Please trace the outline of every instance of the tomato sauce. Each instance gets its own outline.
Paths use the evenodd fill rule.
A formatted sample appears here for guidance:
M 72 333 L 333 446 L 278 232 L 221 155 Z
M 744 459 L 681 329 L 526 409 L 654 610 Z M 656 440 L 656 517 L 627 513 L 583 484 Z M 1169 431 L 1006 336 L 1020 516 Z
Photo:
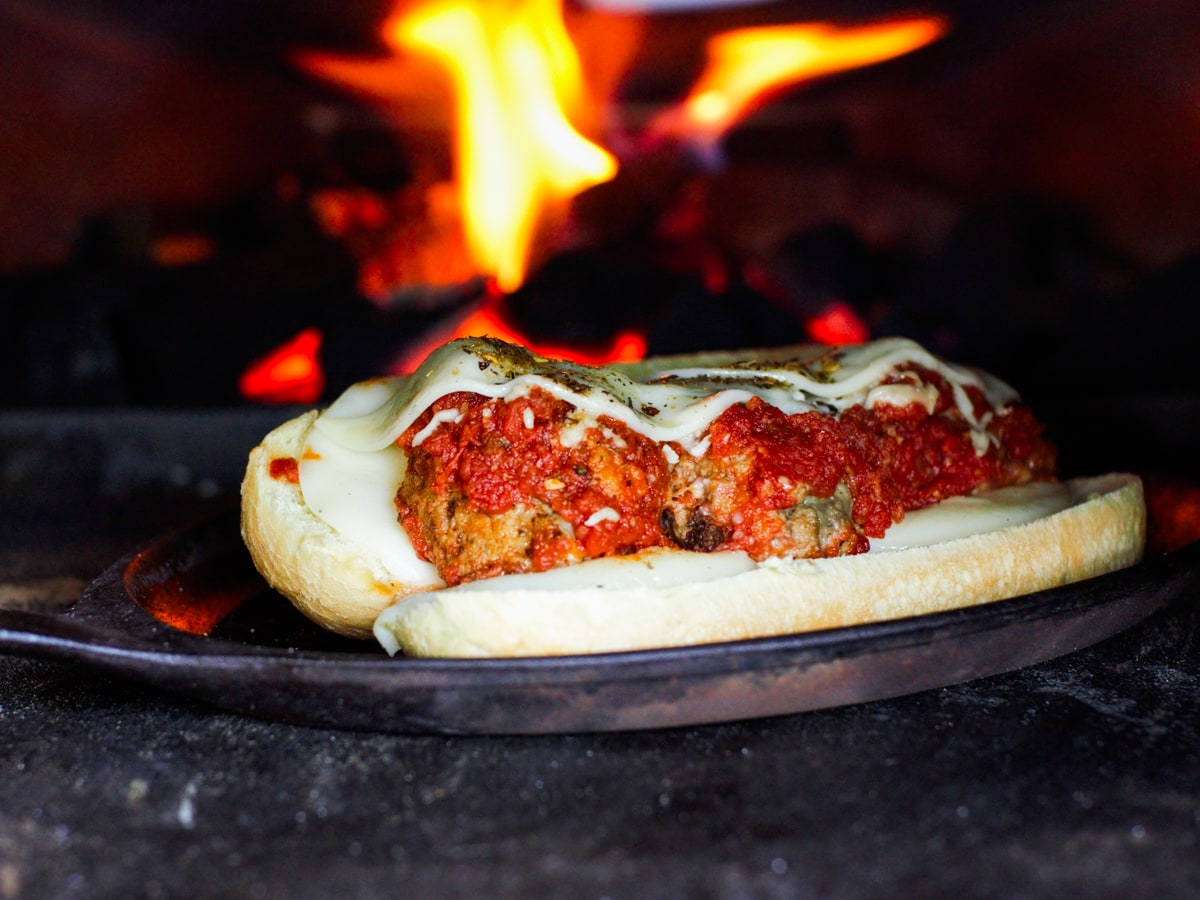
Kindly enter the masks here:
M 932 411 L 922 404 L 853 406 L 836 417 L 814 411 L 788 415 L 758 398 L 730 407 L 710 425 L 707 458 L 683 460 L 689 477 L 697 479 L 704 533 L 721 535 L 708 549 L 744 550 L 756 559 L 795 554 L 795 530 L 788 524 L 800 504 L 826 537 L 815 556 L 862 552 L 907 512 L 952 496 L 1054 476 L 1054 448 L 1042 438 L 1040 425 L 1024 406 L 990 413 L 981 393 L 968 389 L 975 415 L 988 423 L 986 436 L 974 431 L 956 405 L 952 387 L 935 373 L 913 367 L 894 376 L 894 381 L 919 381 L 938 389 Z M 481 513 L 499 515 L 524 506 L 551 511 L 566 527 L 536 526 L 528 554 L 536 571 L 575 561 L 679 543 L 663 518 L 672 476 L 662 445 L 610 418 L 580 423 L 572 405 L 536 389 L 506 402 L 467 393 L 450 394 L 436 402 L 398 441 L 419 467 L 422 489 Z M 436 413 L 457 412 L 412 446 Z M 413 535 L 416 514 L 401 505 L 401 520 Z M 414 544 L 421 553 L 427 537 L 414 534 Z M 676 444 L 666 454 L 673 458 L 686 456 Z
M 569 524 L 569 538 L 553 533 L 544 539 L 535 537 L 531 551 L 535 570 L 551 569 L 568 559 L 624 554 L 668 543 L 658 521 L 669 476 L 660 445 L 615 420 L 603 417 L 566 447 L 559 436 L 572 428 L 572 405 L 536 389 L 507 403 L 471 394 L 452 394 L 440 400 L 402 436 L 399 443 L 411 452 L 412 441 L 435 413 L 455 408 L 462 417 L 456 422 L 444 422 L 420 444 L 420 450 L 437 461 L 425 470 L 426 489 L 447 497 L 461 492 L 471 509 L 494 514 L 504 513 L 519 504 L 540 504 Z
M 714 492 L 712 503 L 715 516 L 738 525 L 724 549 L 742 549 L 758 560 L 772 555 L 785 537 L 785 521 L 774 513 L 795 506 L 798 490 L 805 485 L 809 495 L 830 499 L 844 482 L 850 487 L 854 519 L 867 535 L 878 529 L 880 535 L 893 520 L 893 510 L 884 499 L 879 475 L 872 467 L 862 448 L 847 440 L 838 420 L 814 411 L 788 415 L 755 397 L 746 403 L 730 408 L 712 424 L 710 453 L 714 468 L 711 479 L 720 485 Z M 842 552 L 863 552 L 869 547 L 866 539 L 859 539 Z
M 292 457 L 278 457 L 270 460 L 268 470 L 269 474 L 272 479 L 285 481 L 294 484 L 299 484 L 299 468 L 297 460 Z

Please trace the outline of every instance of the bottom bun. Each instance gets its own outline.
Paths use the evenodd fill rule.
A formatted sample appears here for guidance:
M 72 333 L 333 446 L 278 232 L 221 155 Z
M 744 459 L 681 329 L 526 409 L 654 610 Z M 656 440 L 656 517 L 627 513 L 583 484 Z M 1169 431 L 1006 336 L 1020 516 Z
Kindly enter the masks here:
M 885 620 L 974 605 L 1054 587 L 1132 565 L 1140 560 L 1145 540 L 1146 516 L 1141 482 L 1136 476 L 1116 474 L 1067 482 L 1075 505 L 1034 521 L 927 546 L 831 559 L 777 561 L 724 577 L 665 586 L 585 587 L 560 590 L 529 589 L 527 582 L 518 587 L 460 588 L 415 594 L 398 601 L 380 615 L 373 632 L 388 652 L 427 657 L 511 657 L 593 653 L 682 646 L 794 633 Z

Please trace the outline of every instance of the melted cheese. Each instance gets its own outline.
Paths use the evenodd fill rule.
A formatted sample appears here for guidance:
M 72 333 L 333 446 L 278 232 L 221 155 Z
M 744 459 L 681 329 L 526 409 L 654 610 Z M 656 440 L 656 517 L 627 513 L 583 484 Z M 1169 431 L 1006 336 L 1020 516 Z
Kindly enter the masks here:
M 713 420 L 731 406 L 758 397 L 789 414 L 816 410 L 834 413 L 856 404 L 932 402 L 927 390 L 906 383 L 880 388 L 880 381 L 897 366 L 912 362 L 937 372 L 950 382 L 958 409 L 986 441 L 982 423 L 976 421 L 966 387 L 977 387 L 996 408 L 1016 399 L 1011 388 L 988 375 L 941 361 L 912 341 L 897 338 L 837 349 L 819 346 L 800 348 L 791 358 L 660 371 L 652 380 L 635 381 L 617 367 L 599 368 L 545 359 L 522 348 L 485 338 L 456 340 L 439 348 L 408 378 L 380 379 L 350 388 L 317 420 L 316 429 L 351 450 L 372 451 L 391 445 L 435 400 L 459 390 L 509 400 L 537 387 L 571 404 L 588 417 L 610 416 L 657 442 L 676 441 L 693 453 L 702 456 L 704 436 Z
M 417 587 L 435 587 L 444 585 L 434 566 L 418 557 L 407 534 L 399 524 L 393 497 L 405 471 L 406 455 L 396 446 L 370 452 L 349 450 L 313 428 L 299 463 L 299 478 L 304 501 L 310 510 L 354 544 L 374 552 L 395 581 Z
M 485 339 L 466 339 L 439 348 L 411 378 L 377 379 L 351 386 L 315 423 L 300 463 L 300 484 L 307 505 L 322 519 L 353 542 L 374 551 L 395 579 L 418 589 L 444 587 L 433 566 L 419 559 L 397 519 L 393 498 L 404 472 L 405 456 L 394 442 L 436 399 L 455 391 L 470 391 L 491 397 L 512 398 L 536 386 L 579 407 L 579 429 L 591 426 L 599 416 L 611 416 L 657 441 L 677 441 L 696 456 L 706 452 L 708 426 L 726 409 L 756 395 L 790 413 L 812 410 L 835 411 L 857 404 L 933 402 L 926 387 L 907 383 L 878 385 L 892 368 L 911 361 L 939 372 L 953 386 L 957 403 L 974 427 L 978 446 L 987 449 L 986 419 L 977 423 L 965 387 L 976 386 L 997 408 L 1016 397 L 1011 388 L 985 374 L 946 364 L 910 341 L 894 339 L 838 350 L 814 346 L 787 360 L 662 371 L 653 381 L 636 382 L 621 371 L 551 362 L 518 348 Z M 723 577 L 756 565 L 741 553 L 698 554 L 673 551 L 591 561 L 549 572 L 472 582 L 452 590 L 495 590 L 515 586 L 552 590 L 578 586 L 623 587 L 633 583 L 672 584 Z M 1015 524 L 1045 515 L 1070 504 L 1065 491 L 1042 485 L 1000 492 L 987 498 L 961 498 L 910 514 L 871 547 L 873 551 L 926 544 Z M 420 438 L 458 414 L 449 410 L 421 431 Z
M 882 538 L 871 539 L 871 552 L 884 552 L 929 545 L 971 535 L 1023 524 L 1059 512 L 1073 503 L 1068 487 L 1058 482 L 1038 482 L 1022 486 L 1002 488 L 982 494 L 949 498 L 935 505 L 907 513 L 902 521 L 891 526 Z

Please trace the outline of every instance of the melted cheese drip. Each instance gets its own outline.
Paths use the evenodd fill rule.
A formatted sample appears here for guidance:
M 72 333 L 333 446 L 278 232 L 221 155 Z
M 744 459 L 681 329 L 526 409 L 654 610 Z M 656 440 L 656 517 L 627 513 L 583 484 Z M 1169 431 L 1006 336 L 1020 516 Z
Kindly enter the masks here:
M 708 425 L 727 408 L 756 395 L 790 413 L 812 410 L 835 411 L 855 404 L 933 402 L 926 386 L 901 383 L 880 387 L 879 382 L 893 367 L 910 361 L 940 372 L 954 387 L 956 402 L 976 429 L 972 434 L 986 450 L 988 436 L 975 417 L 964 387 L 977 386 L 995 407 L 1011 401 L 1017 395 L 1006 385 L 984 374 L 943 363 L 912 342 L 895 338 L 832 353 L 825 347 L 810 348 L 794 359 L 662 372 L 655 381 L 637 383 L 620 371 L 556 363 L 487 339 L 466 339 L 441 347 L 409 379 L 376 379 L 352 386 L 317 420 L 300 463 L 300 483 L 306 503 L 321 518 L 352 541 L 374 551 L 395 579 L 416 588 L 444 587 L 433 566 L 419 559 L 398 522 L 393 497 L 404 472 L 405 454 L 393 443 L 427 407 L 449 392 L 470 391 L 491 397 L 512 398 L 536 386 L 579 407 L 579 428 L 594 424 L 598 416 L 609 415 L 657 441 L 677 441 L 696 456 L 706 452 Z M 475 581 L 452 590 L 493 590 L 514 587 L 554 590 L 588 586 L 620 588 L 632 584 L 672 584 L 734 575 L 756 565 L 741 553 L 696 554 L 674 551 L 591 561 L 548 572 Z M 1027 521 L 1069 505 L 1069 498 L 1043 485 L 987 498 L 962 498 L 910 514 L 871 549 L 882 550 L 925 544 Z

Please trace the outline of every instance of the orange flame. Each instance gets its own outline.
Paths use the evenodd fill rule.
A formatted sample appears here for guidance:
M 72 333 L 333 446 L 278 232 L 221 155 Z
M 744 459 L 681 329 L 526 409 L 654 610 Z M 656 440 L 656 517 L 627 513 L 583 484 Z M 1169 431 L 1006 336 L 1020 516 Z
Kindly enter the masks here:
M 609 153 L 579 135 L 570 124 L 564 107 L 579 108 L 583 92 L 582 72 L 563 22 L 559 0 L 522 0 L 513 4 L 443 3 L 393 18 L 385 28 L 385 37 L 394 47 L 418 49 L 436 55 L 450 71 L 457 89 L 457 148 L 468 244 L 483 273 L 493 275 L 501 290 L 514 290 L 522 281 L 542 208 L 614 176 L 617 164 Z
M 569 120 L 587 109 L 582 71 L 562 16 L 560 0 L 511 0 L 494 3 L 448 0 L 398 8 L 383 26 L 383 38 L 396 55 L 419 54 L 437 61 L 448 72 L 456 94 L 455 120 L 456 162 L 467 247 L 481 274 L 493 277 L 502 290 L 511 291 L 523 283 L 536 231 L 548 211 L 588 187 L 614 177 L 617 166 L 613 156 L 578 133 Z M 329 78 L 384 99 L 400 98 L 409 87 L 396 77 L 403 70 L 394 60 L 376 64 L 357 64 L 312 54 L 301 63 Z
M 923 17 L 863 26 L 843 28 L 819 23 L 767 26 L 738 29 L 718 34 L 708 42 L 706 67 L 679 110 L 673 110 L 668 116 L 668 129 L 710 147 L 721 135 L 776 90 L 814 78 L 891 59 L 927 45 L 944 34 L 948 26 L 939 18 Z
M 486 275 L 496 291 L 473 314 L 431 344 L 456 337 L 486 334 L 526 344 L 530 342 L 504 320 L 499 297 L 523 284 L 538 236 L 576 194 L 617 174 L 614 156 L 582 136 L 573 123 L 600 110 L 586 98 L 580 61 L 564 21 L 562 0 L 420 0 L 416 3 L 397 1 L 381 32 L 391 55 L 381 60 L 346 59 L 320 54 L 300 54 L 299 64 L 325 78 L 372 97 L 398 120 L 407 120 L 421 103 L 430 104 L 429 68 L 445 73 L 454 92 L 455 194 L 454 228 L 461 217 L 462 237 L 476 274 Z M 709 42 L 706 68 L 684 101 L 650 124 L 701 150 L 714 148 L 722 134 L 780 89 L 816 77 L 893 58 L 935 41 L 948 29 L 943 19 L 922 17 L 856 27 L 814 23 L 739 29 L 719 34 Z M 533 348 L 546 355 L 596 363 L 638 359 L 646 352 L 645 340 L 636 332 L 623 332 L 601 351 L 544 345 Z M 867 328 L 848 308 L 825 311 L 809 328 L 818 336 L 861 341 Z M 317 210 L 333 233 L 354 226 L 340 197 Z M 411 371 L 432 346 L 420 347 L 397 365 L 398 371 Z M 397 243 L 408 257 L 416 254 L 409 240 Z M 452 278 L 461 273 L 442 264 L 437 271 Z M 373 293 L 383 293 L 388 278 L 382 276 Z M 369 261 L 361 269 L 364 282 L 373 270 Z
M 502 299 L 498 294 L 490 294 L 480 305 L 454 327 L 443 334 L 431 336 L 396 365 L 396 372 L 405 374 L 411 373 L 433 349 L 450 340 L 465 337 L 488 336 L 528 347 L 536 353 L 550 358 L 567 360 L 588 365 L 605 365 L 622 362 L 635 362 L 645 357 L 647 346 L 644 336 L 635 330 L 619 331 L 605 347 L 590 348 L 532 341 L 507 322 L 503 312 Z

